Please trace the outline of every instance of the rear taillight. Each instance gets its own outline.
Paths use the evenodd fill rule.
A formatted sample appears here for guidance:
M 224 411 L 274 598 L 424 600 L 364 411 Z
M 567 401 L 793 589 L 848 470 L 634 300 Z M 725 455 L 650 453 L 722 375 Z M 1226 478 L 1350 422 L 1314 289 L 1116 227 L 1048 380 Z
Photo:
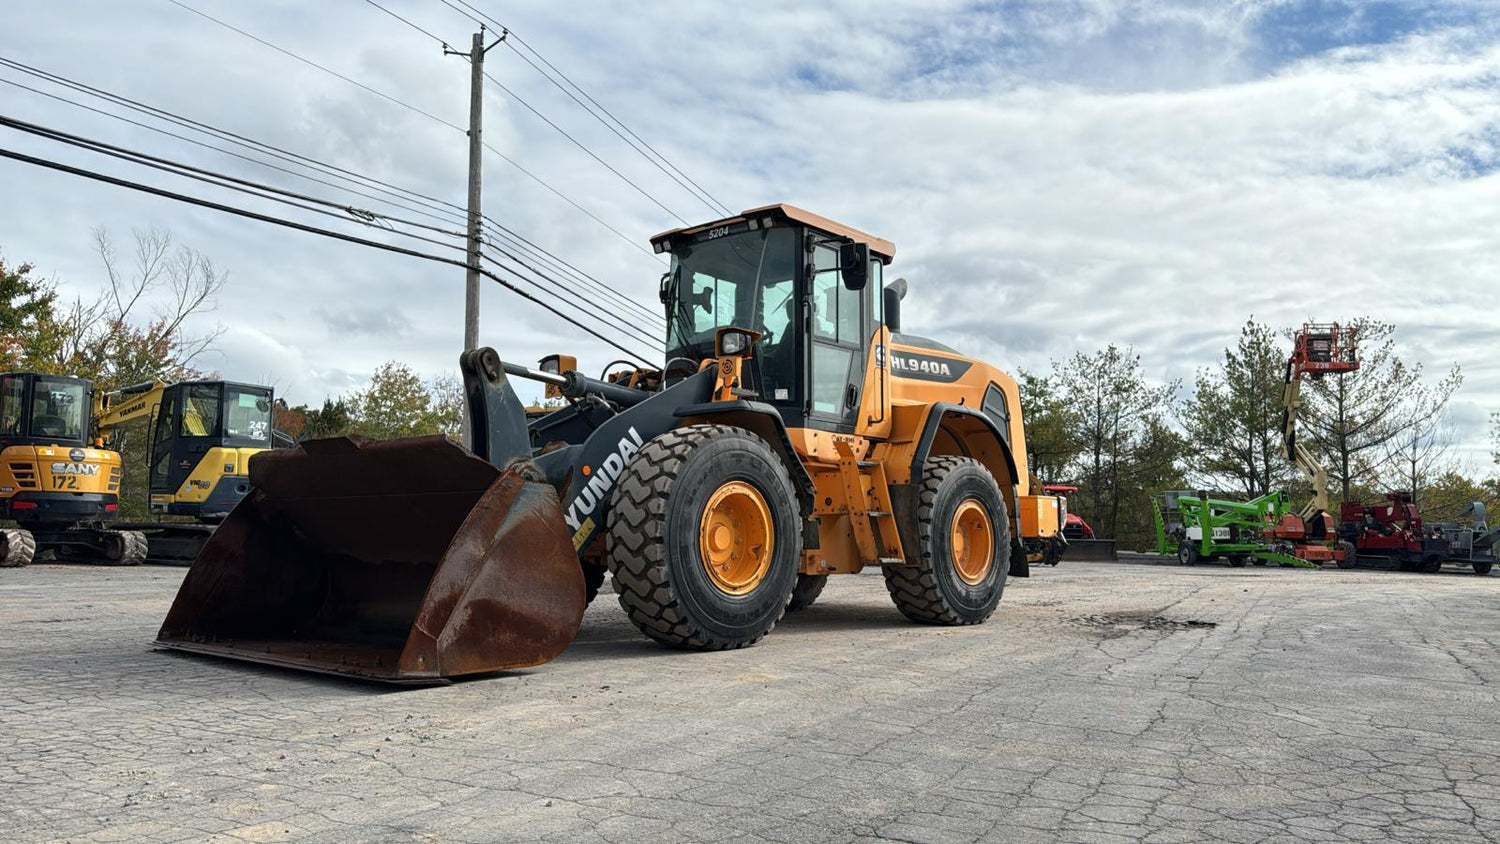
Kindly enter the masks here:
M 118 511 L 118 504 L 104 504 L 104 512 L 114 512 Z
M 38 504 L 36 502 L 24 501 L 14 501 L 11 506 L 11 510 L 33 510 L 38 508 Z

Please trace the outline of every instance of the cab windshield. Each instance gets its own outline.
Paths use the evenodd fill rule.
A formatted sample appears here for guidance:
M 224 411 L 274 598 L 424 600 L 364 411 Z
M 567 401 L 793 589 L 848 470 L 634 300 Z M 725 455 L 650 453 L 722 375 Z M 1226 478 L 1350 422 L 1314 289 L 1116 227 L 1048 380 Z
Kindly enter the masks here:
M 256 440 L 268 445 L 271 437 L 272 411 L 271 399 L 268 391 L 248 389 L 230 386 L 225 389 L 226 402 L 225 435 L 229 437 Z
M 84 384 L 72 382 L 38 379 L 35 385 L 30 428 L 32 437 L 81 441 L 84 436 L 84 421 L 86 394 Z
M 667 357 L 699 361 L 712 355 L 714 335 L 717 329 L 731 325 L 763 333 L 757 350 L 766 398 L 774 397 L 776 389 L 789 390 L 792 376 L 792 317 L 795 306 L 795 236 L 791 228 L 774 228 L 746 231 L 678 248 L 672 255 L 671 280 L 675 298 L 668 328 Z

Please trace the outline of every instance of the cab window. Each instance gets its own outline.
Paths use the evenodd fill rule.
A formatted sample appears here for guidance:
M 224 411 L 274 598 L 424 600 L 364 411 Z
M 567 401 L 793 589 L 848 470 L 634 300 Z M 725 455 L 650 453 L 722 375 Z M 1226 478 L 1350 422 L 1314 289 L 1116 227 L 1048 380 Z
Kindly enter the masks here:
M 225 387 L 226 410 L 225 419 L 225 436 L 230 437 L 269 442 L 270 436 L 272 407 L 269 394 L 264 391 L 255 391 L 232 387 Z
M 24 400 L 25 380 L 19 377 L 7 377 L 0 380 L 0 436 L 13 437 L 23 435 L 22 424 L 24 414 Z
M 37 379 L 31 411 L 31 436 L 63 440 L 82 440 L 83 436 L 86 391 L 83 384 Z
M 181 435 L 189 437 L 210 437 L 219 436 L 220 405 L 220 392 L 217 385 L 191 385 L 186 389 L 181 414 Z

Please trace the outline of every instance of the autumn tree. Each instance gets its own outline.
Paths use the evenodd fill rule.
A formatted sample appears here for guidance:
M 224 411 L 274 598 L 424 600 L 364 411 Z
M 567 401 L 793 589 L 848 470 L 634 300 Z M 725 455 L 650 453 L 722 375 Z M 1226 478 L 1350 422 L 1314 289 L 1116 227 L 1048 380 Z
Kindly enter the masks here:
M 1026 455 L 1029 471 L 1045 483 L 1057 483 L 1068 476 L 1070 466 L 1078 454 L 1079 449 L 1075 435 L 1078 424 L 1077 414 L 1062 397 L 1050 377 L 1018 370 L 1018 383 L 1026 443 Z
M 1490 416 L 1491 459 L 1493 463 L 1500 464 L 1500 412 L 1494 412 Z
M 43 327 L 49 320 L 58 298 L 54 283 L 33 276 L 34 268 L 32 264 L 7 265 L 0 256 L 0 364 L 6 369 L 26 369 L 37 358 L 45 356 L 47 349 L 40 343 Z
M 203 376 L 196 363 L 223 331 L 217 328 L 203 333 L 191 333 L 186 326 L 191 317 L 211 311 L 229 277 L 200 252 L 176 243 L 170 233 L 157 229 L 135 231 L 130 257 L 123 258 L 107 231 L 98 228 L 93 232 L 95 250 L 100 259 L 104 276 L 103 292 L 91 299 L 77 297 L 70 303 L 56 308 L 40 325 L 38 345 L 45 350 L 32 364 L 43 371 L 89 378 L 103 391 L 154 379 L 170 382 Z
M 1363 317 L 1352 322 L 1360 361 L 1359 370 L 1303 381 L 1304 411 L 1299 418 L 1311 449 L 1322 458 L 1343 500 L 1354 500 L 1355 486 L 1379 478 L 1389 465 L 1391 449 L 1406 432 L 1439 417 L 1463 378 L 1457 363 L 1436 382 L 1428 378 L 1421 362 L 1405 360 L 1394 342 L 1394 325 Z
M 352 432 L 354 424 L 354 418 L 349 402 L 344 399 L 325 399 L 321 408 L 309 408 L 303 405 L 293 409 L 301 414 L 305 420 L 304 429 L 293 439 L 316 438 L 339 436 Z
M 1383 487 L 1409 490 L 1419 507 L 1425 509 L 1428 488 L 1441 476 L 1459 474 L 1460 462 L 1455 452 L 1458 441 L 1458 433 L 1450 415 L 1445 411 L 1426 419 L 1417 419 L 1408 427 L 1399 431 L 1386 447 L 1386 471 L 1383 475 Z
M 1182 406 L 1178 417 L 1187 435 L 1195 484 L 1253 498 L 1284 487 L 1288 469 L 1282 446 L 1283 394 L 1287 353 L 1272 329 L 1251 319 L 1242 327 L 1236 347 L 1225 349 L 1223 361 L 1214 369 L 1200 371 L 1196 376 L 1194 393 Z
M 1115 537 L 1125 522 L 1135 525 L 1147 516 L 1126 509 L 1135 506 L 1143 477 L 1136 465 L 1143 455 L 1150 453 L 1158 471 L 1166 464 L 1175 463 L 1176 455 L 1168 452 L 1181 443 L 1171 443 L 1164 419 L 1178 384 L 1152 385 L 1143 376 L 1139 357 L 1132 348 L 1121 349 L 1113 345 L 1092 354 L 1077 353 L 1065 363 L 1054 362 L 1053 384 L 1073 415 L 1072 435 L 1078 447 L 1075 472 L 1080 491 L 1069 504 L 1103 537 Z

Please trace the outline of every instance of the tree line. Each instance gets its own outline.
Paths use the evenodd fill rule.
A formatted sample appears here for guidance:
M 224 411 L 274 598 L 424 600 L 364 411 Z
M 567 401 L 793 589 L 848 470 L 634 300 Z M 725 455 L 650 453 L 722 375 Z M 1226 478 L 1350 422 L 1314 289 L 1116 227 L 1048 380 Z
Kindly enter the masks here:
M 1116 538 L 1122 548 L 1148 548 L 1155 537 L 1151 499 L 1165 489 L 1193 489 L 1228 498 L 1248 499 L 1286 488 L 1298 502 L 1313 494 L 1309 482 L 1283 457 L 1283 398 L 1292 334 L 1249 319 L 1216 364 L 1197 372 L 1190 387 L 1176 381 L 1157 383 L 1146 377 L 1134 348 L 1113 346 L 1053 362 L 1049 373 L 1018 372 L 1031 471 L 1040 481 L 1080 487 L 1070 498 L 1070 509 L 1090 522 L 1099 536 Z M 1395 340 L 1395 325 L 1367 318 L 1352 320 L 1361 366 L 1355 372 L 1304 379 L 1297 437 L 1328 470 L 1330 500 L 1378 500 L 1390 490 L 1410 490 L 1429 520 L 1452 520 L 1472 500 L 1486 501 L 1493 513 L 1500 507 L 1500 479 L 1484 478 L 1458 454 L 1458 433 L 1446 407 L 1463 380 L 1458 364 L 1436 374 L 1404 355 Z M 1500 464 L 1500 415 L 1492 416 L 1493 459 Z
M 154 229 L 133 231 L 129 247 L 122 250 L 106 230 L 94 230 L 91 244 L 99 265 L 100 289 L 95 297 L 67 296 L 55 280 L 42 277 L 31 263 L 11 263 L 0 253 L 0 371 L 28 371 L 90 379 L 99 392 L 152 381 L 214 380 L 218 374 L 200 364 L 224 330 L 219 326 L 197 331 L 190 329 L 216 308 L 218 296 L 230 276 L 203 253 L 177 242 L 170 232 Z M 319 407 L 276 405 L 275 428 L 290 439 L 351 434 L 385 438 L 431 434 L 459 437 L 463 410 L 462 387 L 453 376 L 426 381 L 406 365 L 392 360 L 377 369 L 366 387 L 326 401 Z M 109 446 L 121 452 L 124 467 L 120 503 L 122 517 L 141 518 L 148 516 L 146 491 L 150 435 L 144 420 L 117 428 Z

